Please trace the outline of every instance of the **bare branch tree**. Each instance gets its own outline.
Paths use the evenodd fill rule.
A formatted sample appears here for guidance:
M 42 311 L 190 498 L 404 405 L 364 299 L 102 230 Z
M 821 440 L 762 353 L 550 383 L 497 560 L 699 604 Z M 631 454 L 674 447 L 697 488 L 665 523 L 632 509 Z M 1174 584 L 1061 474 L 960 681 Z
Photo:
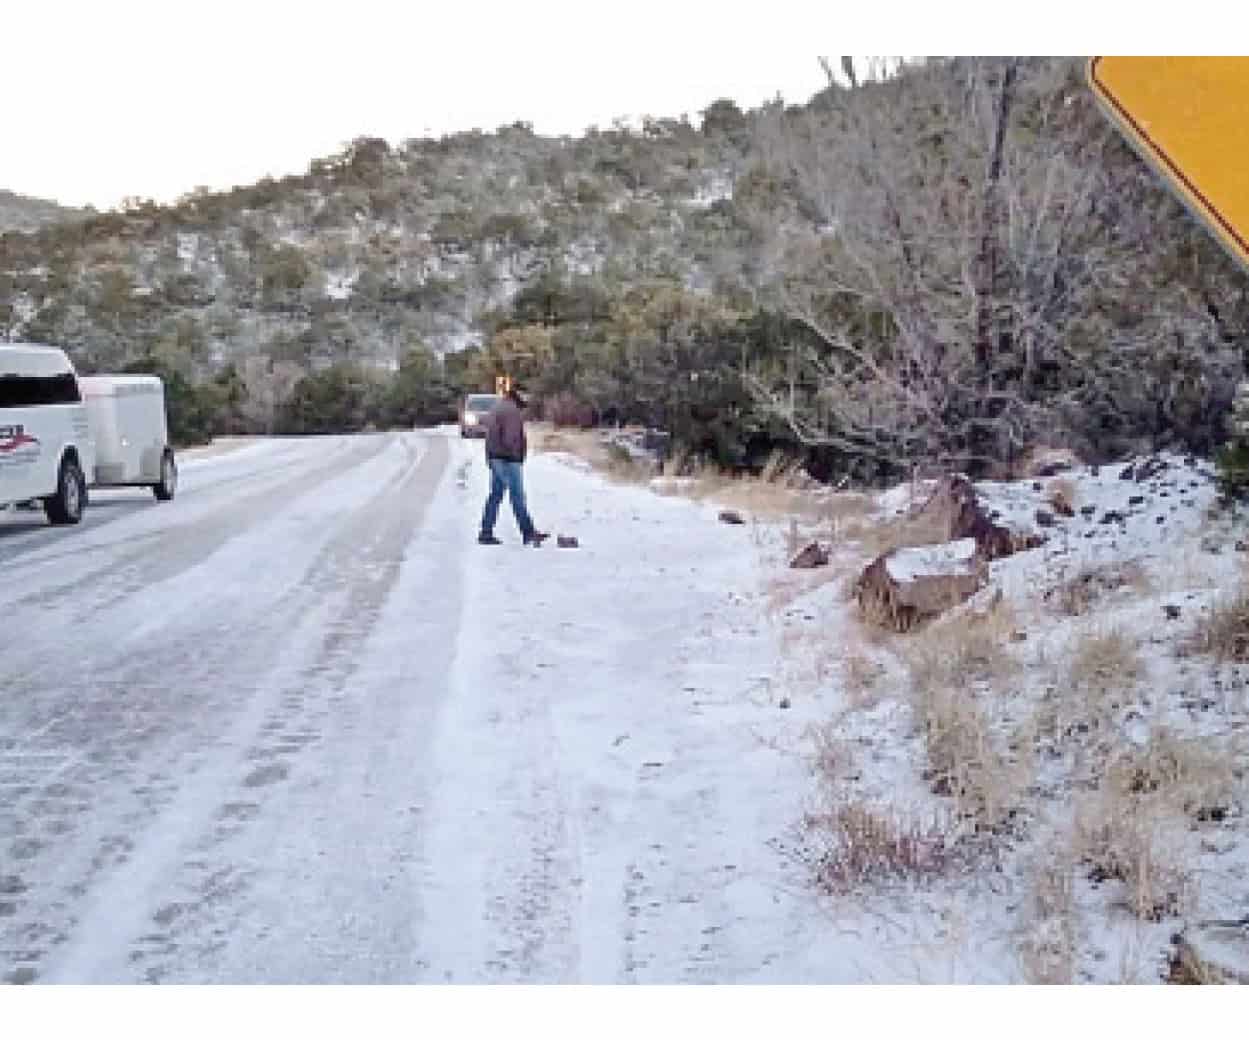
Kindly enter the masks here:
M 758 294 L 777 305 L 802 332 L 787 370 L 753 371 L 748 380 L 761 406 L 786 424 L 802 442 L 886 460 L 903 469 L 921 461 L 982 471 L 1007 463 L 1037 439 L 1075 436 L 1081 407 L 1141 409 L 1117 382 L 1156 354 L 1179 323 L 1185 342 L 1208 340 L 1214 327 L 1200 300 L 1186 301 L 1165 289 L 1170 318 L 1132 324 L 1122 303 L 1133 296 L 1142 256 L 1157 270 L 1159 206 L 1175 208 L 1137 178 L 1139 164 L 1106 161 L 1117 144 L 1089 103 L 1070 59 L 939 59 L 915 64 L 869 63 L 870 75 L 838 78 L 824 59 L 828 87 L 805 112 L 775 112 L 757 128 L 769 175 L 785 189 L 780 204 L 759 206 L 750 216 L 774 259 L 771 271 L 759 270 Z M 1173 392 L 1183 397 L 1202 380 L 1175 375 Z M 1123 197 L 1154 207 L 1149 211 L 1130 210 Z

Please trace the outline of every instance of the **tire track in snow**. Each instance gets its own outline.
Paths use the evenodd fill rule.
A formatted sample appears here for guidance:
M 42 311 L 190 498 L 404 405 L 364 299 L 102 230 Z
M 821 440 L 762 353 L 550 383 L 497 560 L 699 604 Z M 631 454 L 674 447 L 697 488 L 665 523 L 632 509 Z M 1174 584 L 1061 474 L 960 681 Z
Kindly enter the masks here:
M 236 762 L 224 764 L 216 779 L 220 804 L 182 864 L 168 864 L 175 875 L 167 887 L 177 894 L 151 915 L 151 931 L 133 940 L 129 959 L 148 981 L 160 981 L 172 975 L 192 981 L 220 977 L 220 961 L 229 956 L 236 937 L 246 932 L 246 901 L 255 880 L 259 832 L 276 822 L 270 803 L 278 786 L 323 780 L 327 773 L 321 760 L 338 756 L 340 748 L 359 748 L 372 760 L 390 729 L 376 725 L 371 700 L 352 682 L 368 657 L 365 647 L 390 599 L 401 566 L 425 511 L 421 491 L 428 495 L 445 469 L 446 442 L 434 440 L 423 458 L 415 459 L 394 484 L 359 509 L 360 520 L 332 543 L 310 589 L 326 604 L 309 626 L 304 645 L 311 648 L 281 683 L 281 692 L 260 720 L 249 720 L 244 750 Z M 360 856 L 366 843 L 382 839 L 366 830 L 350 848 L 350 855 Z M 284 981 L 309 981 L 294 975 Z
M 145 489 L 137 488 L 124 491 L 91 489 L 91 502 L 81 524 L 69 529 L 49 527 L 44 521 L 42 511 L 34 514 L 31 523 L 14 526 L 0 525 L 0 564 L 7 570 L 36 559 L 41 563 L 90 555 L 134 540 L 134 533 L 118 533 L 114 525 L 127 518 L 137 519 L 156 510 L 166 514 L 172 508 L 154 503 Z M 246 453 L 249 468 L 240 469 L 238 455 L 224 455 L 214 459 L 194 460 L 180 468 L 180 484 L 175 502 L 182 504 L 189 498 L 196 503 L 206 492 L 225 487 L 233 489 L 273 479 L 274 472 L 292 460 L 297 461 L 302 453 L 296 439 L 285 442 L 261 441 Z M 255 454 L 263 460 L 257 463 Z
M 65 579 L 12 599 L 0 592 L 0 605 L 12 610 L 23 608 L 52 609 L 69 600 L 68 625 L 80 624 L 97 611 L 108 609 L 142 587 L 193 567 L 234 535 L 248 528 L 253 514 L 267 515 L 309 489 L 333 480 L 344 468 L 361 465 L 382 450 L 385 441 L 343 438 L 334 443 L 329 457 L 316 461 L 275 484 L 271 479 L 257 490 L 245 494 L 232 480 L 221 483 L 233 493 L 225 500 L 195 501 L 189 508 L 181 497 L 161 508 L 161 514 L 128 515 L 137 527 L 140 521 L 160 524 L 158 530 L 131 532 L 113 529 L 114 540 L 100 544 L 85 539 L 83 544 L 55 557 L 83 565 L 65 567 Z M 47 573 L 48 556 L 40 554 L 5 565 L 6 575 L 13 591 L 21 590 L 28 574 Z M 93 548 L 120 550 L 113 558 L 101 560 L 90 555 Z M 68 531 L 64 537 L 73 538 L 78 532 Z
M 17 866 L 24 891 L 0 934 L 0 956 L 9 960 L 16 980 L 32 973 L 51 947 L 69 937 L 82 900 L 131 859 L 135 834 L 151 833 L 151 823 L 232 741 L 231 727 L 263 698 L 263 682 L 288 634 L 320 606 L 325 587 L 317 580 L 329 560 L 339 559 L 361 522 L 360 509 L 345 513 L 335 503 L 345 497 L 373 505 L 379 487 L 391 489 L 395 474 L 414 465 L 409 439 L 382 439 L 369 460 L 288 503 L 288 508 L 236 537 L 195 568 L 228 580 L 196 584 L 201 594 L 188 609 L 180 583 L 165 581 L 130 597 L 137 618 L 152 618 L 151 631 L 137 636 L 142 652 L 112 653 L 110 666 L 82 669 L 64 666 L 22 690 L 28 716 L 19 722 L 11 712 L 0 729 L 3 763 L 16 768 L 0 823 L 0 846 Z M 71 764 L 54 791 L 22 762 L 58 753 Z M 61 832 L 48 832 L 37 801 L 48 797 L 69 808 Z M 287 549 L 266 571 L 256 568 L 276 537 Z
M 423 982 L 579 982 L 580 961 L 576 912 L 581 884 L 579 834 L 562 771 L 564 764 L 552 713 L 549 677 L 534 656 L 537 641 L 529 637 L 504 658 L 492 641 L 493 624 L 531 611 L 519 588 L 546 564 L 547 550 L 504 548 L 474 555 L 465 579 L 465 618 L 451 673 L 448 701 L 431 745 L 430 810 L 425 840 L 423 888 L 429 893 L 420 942 Z M 489 592 L 488 567 L 504 572 L 503 588 Z M 475 521 L 480 499 L 468 505 Z

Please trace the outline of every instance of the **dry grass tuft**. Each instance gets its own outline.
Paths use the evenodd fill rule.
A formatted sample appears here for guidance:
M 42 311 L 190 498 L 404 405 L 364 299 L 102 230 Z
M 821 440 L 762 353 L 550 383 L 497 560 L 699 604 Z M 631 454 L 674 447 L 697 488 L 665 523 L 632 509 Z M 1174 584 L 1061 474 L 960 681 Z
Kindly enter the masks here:
M 1068 477 L 1058 477 L 1050 480 L 1046 486 L 1046 499 L 1056 513 L 1065 516 L 1072 516 L 1077 503 L 1076 483 Z
M 994 690 L 1020 666 L 1006 648 L 1009 630 L 1013 629 L 1013 612 L 1001 603 L 985 614 L 964 616 L 929 626 L 906 649 L 902 657 L 910 678 L 909 697 L 916 725 L 924 737 L 927 761 L 926 778 L 936 793 L 953 797 L 960 817 L 973 819 L 978 829 L 995 830 L 1009 820 L 1034 772 L 1033 745 L 1014 742 L 1008 747 L 975 693 L 977 685 Z
M 941 874 L 951 861 L 953 849 L 950 824 L 938 817 L 928 820 L 907 817 L 895 811 L 881 809 L 858 802 L 842 802 L 824 812 L 808 814 L 803 821 L 807 837 L 818 844 L 814 864 L 817 882 L 829 892 L 843 893 L 865 883 L 884 881 L 921 881 Z
M 1142 596 L 1150 591 L 1149 578 L 1143 567 L 1136 561 L 1125 562 L 1083 567 L 1072 576 L 1064 578 L 1044 592 L 1044 598 L 1059 614 L 1071 617 L 1082 616 L 1088 612 L 1091 606 L 1108 593 L 1128 586 Z
M 1016 625 L 1015 614 L 1008 604 L 1000 603 L 983 614 L 967 612 L 958 616 L 939 620 L 923 628 L 905 647 L 903 657 L 915 687 L 929 689 L 946 686 L 965 686 L 977 681 L 993 684 L 1018 671 L 1019 663 L 1007 648 Z
M 864 519 L 855 524 L 846 526 L 843 536 L 857 543 L 865 554 L 873 559 L 896 548 L 910 548 L 943 543 L 949 540 L 948 522 L 942 517 L 922 513 L 913 517 L 906 516 L 889 519 Z
M 1249 661 L 1249 589 L 1242 590 L 1216 604 L 1207 613 L 1203 614 L 1196 628 L 1190 635 L 1187 648 L 1193 652 L 1210 654 L 1221 660 Z
M 549 430 L 541 430 L 537 438 L 535 447 L 542 452 L 557 452 L 574 453 L 574 447 L 572 439 L 566 433 Z
M 1091 628 L 1081 634 L 1072 650 L 1068 673 L 1069 682 L 1073 692 L 1093 697 L 1100 702 L 1117 693 L 1131 688 L 1144 674 L 1144 665 L 1136 645 L 1122 632 L 1110 629 Z
M 1031 865 L 1028 890 L 1018 931 L 1018 951 L 1025 981 L 1030 984 L 1068 985 L 1075 981 L 1077 951 L 1080 939 L 1079 920 L 1074 891 L 1075 861 L 1069 850 L 1051 849 Z
M 1009 822 L 1031 777 L 1031 749 L 1022 749 L 1018 758 L 1010 758 L 1000 745 L 1002 741 L 981 704 L 969 691 L 947 687 L 935 687 L 913 698 L 912 705 L 918 727 L 924 738 L 927 762 L 925 777 L 935 793 L 953 798 L 956 818 L 972 821 L 977 831 L 995 831 Z
M 838 723 L 834 721 L 821 725 L 814 725 L 808 728 L 806 735 L 812 746 L 811 762 L 813 771 L 827 797 L 831 800 L 837 798 L 844 789 L 846 784 L 858 780 L 860 773 L 853 743 L 841 735 Z
M 1168 729 L 1161 727 L 1152 731 L 1144 744 L 1119 751 L 1108 762 L 1105 773 L 1105 788 L 1118 797 L 1149 796 L 1157 804 L 1200 822 L 1218 822 L 1239 809 L 1243 791 L 1238 768 L 1239 754 L 1231 748 L 1215 746 L 1207 739 L 1179 737 Z
M 884 669 L 876 662 L 861 652 L 850 650 L 843 655 L 840 662 L 841 684 L 849 707 L 857 709 L 871 707 L 877 702 L 880 682 L 884 676 Z
M 1182 916 L 1193 904 L 1197 892 L 1194 875 L 1187 865 L 1183 842 L 1184 824 L 1168 814 L 1157 799 L 1127 795 L 1107 788 L 1077 808 L 1076 822 L 1079 859 L 1089 867 L 1089 877 L 1093 882 L 1118 881 L 1123 885 L 1123 903 L 1140 920 L 1156 922 L 1171 917 Z

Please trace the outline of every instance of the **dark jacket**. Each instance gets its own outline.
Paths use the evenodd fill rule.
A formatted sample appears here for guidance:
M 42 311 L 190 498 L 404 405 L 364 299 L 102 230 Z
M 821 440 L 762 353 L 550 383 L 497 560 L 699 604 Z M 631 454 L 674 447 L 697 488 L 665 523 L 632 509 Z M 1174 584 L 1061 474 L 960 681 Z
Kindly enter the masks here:
M 526 461 L 527 445 L 522 414 L 520 409 L 514 401 L 509 398 L 503 398 L 491 411 L 488 422 L 488 429 L 485 446 L 487 458 L 493 458 L 520 463 Z

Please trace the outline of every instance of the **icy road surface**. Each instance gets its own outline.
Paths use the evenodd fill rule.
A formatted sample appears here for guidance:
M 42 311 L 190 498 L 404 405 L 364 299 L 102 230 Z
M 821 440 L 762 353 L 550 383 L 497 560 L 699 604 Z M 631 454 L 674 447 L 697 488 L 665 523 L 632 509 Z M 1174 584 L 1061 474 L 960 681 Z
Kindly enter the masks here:
M 716 524 L 710 507 L 610 485 L 564 461 L 538 456 L 526 472 L 539 525 L 580 537 L 580 550 L 522 549 L 505 504 L 497 549 L 473 544 L 486 478 L 479 442 L 419 433 L 260 441 L 227 453 L 185 457 L 177 501 L 158 506 L 147 492 L 99 492 L 81 528 L 53 531 L 36 514 L 0 514 L 0 978 L 14 982 L 552 982 L 833 981 L 897 975 L 869 944 L 833 934 L 795 868 L 770 845 L 801 812 L 805 764 L 769 745 L 779 713 L 768 683 L 775 642 L 761 616 L 749 530 Z

